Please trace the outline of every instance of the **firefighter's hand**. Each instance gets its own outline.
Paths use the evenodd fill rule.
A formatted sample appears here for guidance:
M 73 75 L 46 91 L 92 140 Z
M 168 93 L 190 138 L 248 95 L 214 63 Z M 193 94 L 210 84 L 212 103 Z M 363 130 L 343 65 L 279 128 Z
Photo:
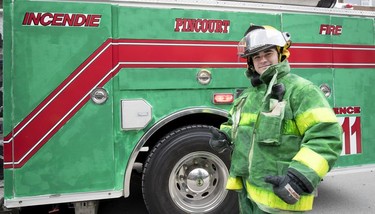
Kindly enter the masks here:
M 219 153 L 221 153 L 227 150 L 231 150 L 231 147 L 227 137 L 225 134 L 215 127 L 210 127 L 209 129 L 212 135 L 212 136 L 209 141 L 209 143 L 212 149 Z
M 268 176 L 265 178 L 265 182 L 272 184 L 274 193 L 285 202 L 289 204 L 293 204 L 297 203 L 300 198 L 300 195 L 305 192 L 304 190 L 305 188 L 298 178 L 288 171 L 288 173 L 284 176 Z

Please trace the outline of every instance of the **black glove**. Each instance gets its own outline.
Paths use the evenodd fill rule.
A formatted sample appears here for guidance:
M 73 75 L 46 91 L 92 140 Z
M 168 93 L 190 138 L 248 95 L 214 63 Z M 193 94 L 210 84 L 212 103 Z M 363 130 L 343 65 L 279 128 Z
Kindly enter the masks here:
M 265 178 L 265 182 L 272 184 L 274 193 L 279 197 L 285 202 L 289 204 L 295 204 L 300 199 L 300 195 L 303 193 L 310 193 L 314 190 L 313 189 L 310 183 L 306 185 L 307 180 L 306 182 L 302 182 L 300 178 L 294 173 L 290 170 L 288 170 L 287 174 L 284 176 L 268 176 Z M 311 188 L 307 188 L 308 185 Z
M 225 151 L 226 150 L 231 150 L 230 144 L 228 140 L 228 138 L 225 133 L 224 133 L 215 127 L 209 127 L 209 131 L 211 132 L 212 136 L 209 141 L 209 143 L 212 149 L 219 153 L 221 153 Z

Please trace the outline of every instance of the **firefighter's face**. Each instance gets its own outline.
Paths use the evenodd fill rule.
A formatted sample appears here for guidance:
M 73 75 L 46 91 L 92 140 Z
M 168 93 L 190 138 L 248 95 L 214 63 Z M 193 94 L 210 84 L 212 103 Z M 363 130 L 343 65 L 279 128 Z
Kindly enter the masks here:
M 278 63 L 278 53 L 276 49 L 275 48 L 271 48 L 263 51 L 261 51 L 251 56 L 251 58 L 253 62 L 254 68 L 259 75 L 262 75 L 266 69 L 270 66 Z

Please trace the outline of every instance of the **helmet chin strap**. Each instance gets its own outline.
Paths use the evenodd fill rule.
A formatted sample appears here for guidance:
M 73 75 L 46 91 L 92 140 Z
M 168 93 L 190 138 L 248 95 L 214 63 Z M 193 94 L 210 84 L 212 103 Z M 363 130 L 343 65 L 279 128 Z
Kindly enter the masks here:
M 260 75 L 256 72 L 252 72 L 251 77 L 252 75 L 251 79 L 251 83 L 253 87 L 256 87 L 262 84 L 262 81 L 260 79 Z
M 262 84 L 262 81 L 260 80 L 260 76 L 255 70 L 251 60 L 249 56 L 247 59 L 247 70 L 245 72 L 246 76 L 251 80 L 251 83 L 253 87 L 256 87 Z

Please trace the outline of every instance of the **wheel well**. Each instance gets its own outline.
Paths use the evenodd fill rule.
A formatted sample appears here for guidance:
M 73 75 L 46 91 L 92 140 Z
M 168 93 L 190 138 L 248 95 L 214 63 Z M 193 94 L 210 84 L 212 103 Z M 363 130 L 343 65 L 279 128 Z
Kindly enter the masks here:
M 151 151 L 157 142 L 165 135 L 171 131 L 178 128 L 183 126 L 197 124 L 213 126 L 218 127 L 224 122 L 226 122 L 228 118 L 225 117 L 220 115 L 207 113 L 194 113 L 196 114 L 191 114 L 180 117 L 175 119 L 164 125 L 153 134 L 147 141 L 144 146 L 149 147 L 148 151 Z M 140 152 L 136 158 L 136 162 L 139 162 L 144 163 L 148 155 L 148 152 Z

